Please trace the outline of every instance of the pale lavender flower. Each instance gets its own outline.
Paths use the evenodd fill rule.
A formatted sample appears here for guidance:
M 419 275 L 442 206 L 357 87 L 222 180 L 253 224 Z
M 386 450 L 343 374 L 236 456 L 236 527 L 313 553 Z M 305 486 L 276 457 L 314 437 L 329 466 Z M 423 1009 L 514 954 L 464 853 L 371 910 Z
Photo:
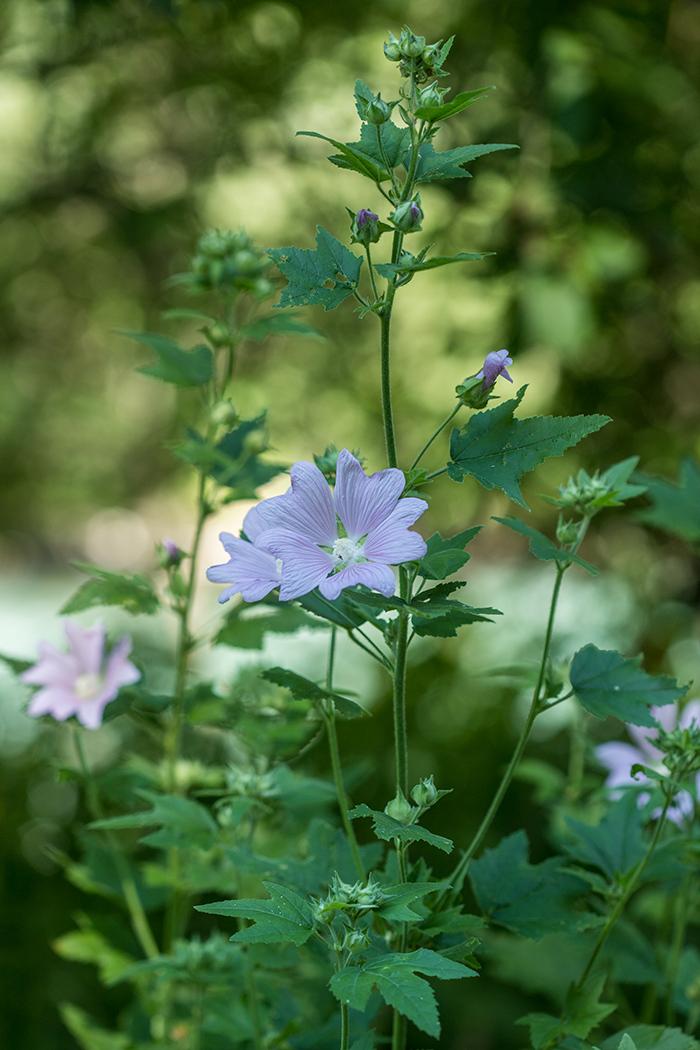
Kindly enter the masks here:
M 66 654 L 45 641 L 39 643 L 39 661 L 19 676 L 25 683 L 42 686 L 33 696 L 27 709 L 31 716 L 50 714 L 61 722 L 74 714 L 85 728 L 93 729 L 101 725 L 105 706 L 116 697 L 121 687 L 137 682 L 142 675 L 127 658 L 131 650 L 131 638 L 123 636 L 107 656 L 105 652 L 105 626 L 100 620 L 91 628 L 84 629 L 74 621 L 64 621 L 64 628 L 70 649 Z
M 257 547 L 255 543 L 266 527 L 260 518 L 259 508 L 254 507 L 247 514 L 243 523 L 243 530 L 248 539 L 238 538 L 227 532 L 220 533 L 220 539 L 229 557 L 229 562 L 210 567 L 206 574 L 209 580 L 216 583 L 231 583 L 219 596 L 218 601 L 223 604 L 239 592 L 245 601 L 252 602 L 259 601 L 281 584 L 281 576 L 279 562 L 270 553 Z
M 362 229 L 366 225 L 368 221 L 378 221 L 379 215 L 366 209 L 360 209 L 356 214 L 355 220 L 358 230 Z
M 418 204 L 413 200 L 410 205 L 410 214 L 413 220 L 416 221 L 423 216 L 421 210 Z
M 626 729 L 637 745 L 615 741 L 607 742 L 595 748 L 597 760 L 609 771 L 604 785 L 617 795 L 621 793 L 618 789 L 640 784 L 640 779 L 632 776 L 631 769 L 634 764 L 641 764 L 667 774 L 663 761 L 664 754 L 652 742 L 659 736 L 656 727 L 642 727 L 626 724 Z M 679 715 L 677 703 L 651 708 L 651 713 L 664 731 L 669 732 L 676 728 L 688 728 L 694 723 L 700 725 L 700 701 L 695 700 L 687 704 Z M 667 815 L 670 820 L 679 825 L 693 815 L 695 801 L 687 791 L 682 791 L 677 796 Z M 640 805 L 645 805 L 650 797 L 648 793 L 641 793 L 639 797 Z M 696 790 L 700 798 L 700 773 L 696 778 Z M 660 814 L 660 808 L 651 815 L 657 818 Z
M 286 494 L 263 501 L 257 509 L 267 528 L 256 541 L 255 545 L 282 559 L 281 600 L 292 600 L 318 587 L 322 595 L 329 599 L 337 598 L 344 588 L 362 584 L 387 596 L 395 593 L 395 577 L 389 566 L 421 558 L 427 549 L 422 536 L 408 529 L 427 508 L 426 501 L 414 497 L 400 498 L 405 485 L 404 473 L 393 467 L 367 477 L 358 460 L 345 448 L 339 453 L 334 494 L 332 498 L 327 481 L 316 465 L 300 461 L 291 468 L 291 487 Z
M 512 383 L 512 379 L 507 371 L 507 366 L 514 364 L 506 349 L 496 351 L 492 351 L 487 354 L 481 371 L 477 373 L 476 378 L 484 378 L 482 390 L 486 390 L 493 386 L 497 378 L 501 375 Z

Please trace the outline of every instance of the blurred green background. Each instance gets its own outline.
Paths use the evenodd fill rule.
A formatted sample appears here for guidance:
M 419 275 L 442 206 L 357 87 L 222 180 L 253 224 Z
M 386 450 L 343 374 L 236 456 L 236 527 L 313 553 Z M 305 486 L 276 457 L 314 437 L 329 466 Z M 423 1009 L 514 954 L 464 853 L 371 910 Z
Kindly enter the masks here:
M 646 472 L 674 475 L 681 454 L 700 452 L 700 3 L 696 0 L 448 0 L 264 3 L 207 0 L 5 0 L 0 9 L 0 650 L 32 656 L 38 636 L 59 637 L 54 614 L 77 580 L 66 569 L 73 557 L 128 571 L 150 567 L 154 542 L 166 535 L 189 542 L 191 479 L 166 448 L 194 406 L 176 407 L 171 390 L 134 373 L 148 353 L 113 332 L 117 327 L 164 329 L 186 341 L 195 331 L 160 318 L 160 311 L 183 303 L 181 291 L 163 288 L 167 276 L 183 269 L 203 228 L 245 226 L 260 246 L 311 245 L 317 222 L 344 237 L 347 207 L 384 209 L 370 184 L 327 163 L 323 143 L 293 135 L 304 128 L 351 141 L 359 129 L 351 91 L 358 75 L 387 97 L 396 98 L 395 68 L 382 57 L 382 41 L 405 22 L 430 40 L 457 34 L 448 65 L 454 91 L 496 84 L 497 90 L 443 128 L 439 149 L 475 142 L 514 142 L 522 149 L 489 155 L 472 164 L 473 178 L 426 189 L 424 242 L 440 252 L 496 251 L 482 262 L 426 274 L 396 306 L 394 372 L 400 447 L 408 462 L 451 407 L 454 387 L 494 349 L 509 347 L 516 386 L 528 382 L 528 413 L 603 412 L 615 421 L 565 459 L 549 460 L 524 489 L 536 525 L 551 529 L 554 519 L 535 493 L 549 490 L 580 465 L 593 469 L 637 453 Z M 4 905 L 0 923 L 0 1041 L 16 1050 L 60 1050 L 76 1045 L 57 1019 L 56 1001 L 75 1000 L 106 1022 L 119 1009 L 121 992 L 101 992 L 88 969 L 56 958 L 47 943 L 68 928 L 85 900 L 44 856 L 45 843 L 70 850 L 76 798 L 46 779 L 46 762 L 61 743 L 13 714 L 20 698 L 4 681 L 0 718 L 0 862 Z M 465 679 L 473 669 L 534 656 L 548 589 L 547 570 L 531 572 L 518 540 L 487 527 L 474 546 L 472 597 L 506 610 L 505 621 L 458 646 L 428 645 L 418 652 L 413 691 L 414 773 L 461 785 L 435 828 L 467 842 L 511 748 L 519 689 L 503 679 Z M 277 339 L 242 355 L 236 404 L 248 416 L 267 406 L 276 459 L 308 458 L 328 443 L 362 449 L 372 470 L 383 466 L 376 324 L 344 308 L 308 316 L 327 340 Z M 608 568 L 603 581 L 572 580 L 558 632 L 562 656 L 586 641 L 646 654 L 648 668 L 700 680 L 700 647 L 696 641 L 699 565 L 685 546 L 625 519 L 603 516 L 583 555 Z M 448 989 L 451 1012 L 444 1044 L 471 1049 L 520 1045 L 509 1024 L 532 1003 L 485 981 L 467 991 Z M 513 509 L 501 496 L 444 481 L 434 488 L 431 527 L 460 529 Z M 373 734 L 348 726 L 344 744 L 350 756 L 372 753 L 374 770 L 366 790 L 385 801 L 390 727 L 381 683 L 367 677 L 377 708 Z M 530 784 L 518 784 L 492 838 L 526 824 L 540 859 L 547 842 Z M 566 731 L 556 722 L 534 742 L 532 753 L 566 768 Z M 435 446 L 429 463 L 444 464 L 444 447 Z M 215 522 L 207 551 L 217 560 Z

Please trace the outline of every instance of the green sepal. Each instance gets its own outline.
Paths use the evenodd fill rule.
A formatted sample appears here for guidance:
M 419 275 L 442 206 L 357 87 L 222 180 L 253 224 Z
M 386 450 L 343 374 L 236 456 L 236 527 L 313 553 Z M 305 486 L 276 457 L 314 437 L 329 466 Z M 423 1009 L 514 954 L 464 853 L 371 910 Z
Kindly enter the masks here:
M 368 713 L 357 703 L 344 695 L 324 689 L 307 679 L 291 671 L 278 667 L 266 669 L 261 674 L 262 678 L 289 690 L 295 700 L 309 700 L 316 704 L 325 701 L 331 701 L 338 712 L 348 718 L 364 717 Z
M 570 682 L 575 695 L 585 709 L 599 718 L 614 716 L 622 721 L 645 727 L 659 727 L 650 712 L 650 706 L 663 706 L 680 699 L 687 693 L 687 687 L 678 687 L 676 681 L 665 675 L 651 676 L 641 669 L 641 656 L 629 659 L 614 651 L 599 650 L 595 645 L 589 644 L 575 654 L 570 672 Z
M 432 123 L 446 119 L 460 112 L 486 96 L 488 92 L 495 89 L 495 85 L 490 85 L 483 88 L 468 92 L 462 92 L 449 102 L 444 102 L 439 105 L 430 105 L 418 107 L 414 112 L 414 116 Z
M 264 882 L 265 889 L 270 893 L 270 900 L 255 899 L 222 901 L 204 905 L 195 906 L 197 911 L 222 916 L 240 916 L 254 921 L 254 925 L 240 930 L 231 937 L 231 941 L 246 943 L 292 943 L 299 946 L 305 943 L 313 933 L 314 925 L 312 909 L 309 903 L 289 888 L 270 882 Z
M 453 843 L 450 839 L 437 835 L 418 825 L 405 825 L 383 812 L 370 809 L 366 804 L 362 803 L 349 812 L 350 818 L 371 817 L 373 821 L 373 830 L 378 839 L 385 841 L 391 841 L 397 838 L 403 845 L 415 841 L 423 841 L 447 853 L 451 852 L 453 848 Z
M 312 304 L 323 305 L 325 310 L 334 309 L 350 295 L 358 285 L 363 260 L 352 252 L 337 239 L 320 226 L 317 226 L 316 249 L 301 249 L 294 247 L 285 247 L 266 251 L 290 283 L 282 291 L 278 308 Z M 334 283 L 332 288 L 325 287 L 330 280 Z
M 427 549 L 418 566 L 418 575 L 431 580 L 443 580 L 455 573 L 468 562 L 471 556 L 464 548 L 481 531 L 481 526 L 476 526 L 445 539 L 437 531 L 427 542 Z
M 584 568 L 593 575 L 598 575 L 598 569 L 577 556 L 558 547 L 548 538 L 537 530 L 527 525 L 519 519 L 511 515 L 507 515 L 504 519 L 493 515 L 491 519 L 496 521 L 527 538 L 529 542 L 529 550 L 540 560 L 546 561 L 550 560 L 554 561 L 559 565 L 565 566 L 573 562 Z
M 117 333 L 141 343 L 149 348 L 157 355 L 158 359 L 154 364 L 143 366 L 136 370 L 143 374 L 182 387 L 191 387 L 204 385 L 213 378 L 213 356 L 210 348 L 204 345 L 198 346 L 190 351 L 185 350 L 167 336 L 156 333 L 141 332 L 125 329 L 115 329 Z
M 527 509 L 518 484 L 520 478 L 548 458 L 561 455 L 564 451 L 609 422 L 609 417 L 601 415 L 562 417 L 532 417 L 522 420 L 514 418 L 514 411 L 518 408 L 526 390 L 524 385 L 514 398 L 494 408 L 476 412 L 461 430 L 455 428 L 452 432 L 450 445 L 451 461 L 447 467 L 448 478 L 461 483 L 467 475 L 473 475 L 486 489 L 501 488 L 510 499 Z
M 94 607 L 116 605 L 133 615 L 143 614 L 152 615 L 159 609 L 160 602 L 149 580 L 145 577 L 137 574 L 125 575 L 114 573 L 74 561 L 73 566 L 91 577 L 65 602 L 60 611 L 61 616 Z

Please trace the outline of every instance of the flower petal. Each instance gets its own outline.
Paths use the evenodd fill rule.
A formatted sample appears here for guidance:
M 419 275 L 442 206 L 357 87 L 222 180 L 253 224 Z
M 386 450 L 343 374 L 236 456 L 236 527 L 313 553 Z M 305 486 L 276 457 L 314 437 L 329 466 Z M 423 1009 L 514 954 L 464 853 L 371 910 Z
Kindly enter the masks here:
M 282 559 L 282 583 L 280 589 L 280 601 L 290 600 L 308 593 L 320 584 L 329 575 L 337 560 L 303 535 L 290 529 L 279 528 L 266 531 L 258 541 L 259 546 Z
M 77 660 L 81 673 L 99 674 L 101 669 L 105 643 L 105 625 L 100 619 L 91 628 L 83 629 L 76 621 L 66 620 L 63 626 L 71 649 Z
M 92 702 L 100 702 L 104 704 L 115 698 L 122 686 L 133 684 L 141 679 L 141 674 L 132 662 L 126 659 L 131 651 L 132 642 L 130 637 L 124 635 L 115 645 L 109 655 L 106 666 L 103 687 Z
M 691 727 L 694 722 L 700 728 L 700 700 L 692 700 L 684 706 L 678 722 L 679 729 L 686 729 Z
M 421 536 L 416 532 L 409 531 L 408 527 L 427 509 L 428 505 L 425 501 L 412 496 L 398 501 L 394 511 L 380 524 L 371 530 L 362 548 L 362 554 L 369 559 L 387 564 L 395 564 L 420 559 L 426 553 L 427 545 Z
M 322 595 L 330 600 L 337 598 L 343 589 L 360 584 L 377 591 L 388 597 L 395 593 L 396 583 L 394 575 L 387 565 L 369 562 L 364 562 L 349 567 L 322 581 L 318 586 Z
M 39 662 L 19 675 L 20 680 L 31 685 L 39 685 L 60 686 L 71 689 L 79 672 L 77 661 L 73 655 L 64 653 L 55 648 L 50 642 L 42 641 L 38 645 L 39 653 Z
M 641 751 L 629 744 L 622 742 L 612 741 L 600 745 L 595 748 L 595 754 L 598 761 L 610 771 L 604 785 L 610 788 L 637 783 L 631 775 L 631 767 L 636 763 L 647 764 L 647 757 Z
M 269 553 L 246 541 L 227 533 L 220 533 L 220 540 L 231 557 L 228 563 L 213 566 L 207 569 L 206 576 L 211 582 L 234 584 L 219 595 L 219 602 L 223 603 L 236 593 L 240 593 L 246 602 L 258 601 L 280 584 L 281 576 L 275 558 Z
M 262 501 L 256 508 L 258 518 L 269 528 L 294 530 L 318 545 L 332 545 L 338 537 L 334 507 L 328 483 L 319 469 L 313 464 L 301 461 L 294 464 L 291 469 L 291 489 L 284 494 Z
M 343 449 L 338 455 L 334 500 L 337 511 L 350 539 L 357 541 L 387 518 L 394 508 L 405 486 L 405 477 L 399 469 L 391 468 L 376 472 L 370 478 L 365 474 L 359 462 L 347 449 Z
M 50 714 L 57 720 L 62 721 L 74 714 L 79 704 L 77 698 L 71 693 L 64 689 L 48 687 L 40 690 L 31 698 L 27 710 L 29 716 L 36 717 L 46 714 Z
M 75 712 L 77 720 L 87 729 L 96 729 L 101 726 L 106 702 L 96 698 L 89 702 L 85 702 L 80 705 Z

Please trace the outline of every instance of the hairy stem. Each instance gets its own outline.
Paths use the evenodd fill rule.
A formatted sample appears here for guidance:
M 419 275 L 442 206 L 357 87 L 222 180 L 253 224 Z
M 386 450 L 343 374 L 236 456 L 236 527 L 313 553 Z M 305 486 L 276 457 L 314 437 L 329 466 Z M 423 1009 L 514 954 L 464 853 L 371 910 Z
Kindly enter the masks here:
M 365 246 L 367 261 L 371 284 L 376 303 L 380 298 L 377 287 L 375 277 L 371 256 L 370 244 L 368 242 Z
M 348 1050 L 349 1042 L 349 1007 L 347 1002 L 341 1002 L 341 1029 L 340 1050 Z
M 129 865 L 116 835 L 112 831 L 106 830 L 105 835 L 116 865 L 124 899 L 128 909 L 133 930 L 147 958 L 157 957 L 160 953 L 141 902 Z M 99 795 L 99 791 L 88 765 L 79 728 L 75 727 L 74 740 L 83 776 L 86 784 L 88 805 L 94 820 L 104 819 L 104 812 Z
M 386 300 L 381 312 L 381 385 L 383 420 L 388 466 L 396 468 L 398 464 L 391 395 L 390 352 L 390 330 L 394 296 L 396 288 L 395 281 L 390 281 L 387 291 Z

